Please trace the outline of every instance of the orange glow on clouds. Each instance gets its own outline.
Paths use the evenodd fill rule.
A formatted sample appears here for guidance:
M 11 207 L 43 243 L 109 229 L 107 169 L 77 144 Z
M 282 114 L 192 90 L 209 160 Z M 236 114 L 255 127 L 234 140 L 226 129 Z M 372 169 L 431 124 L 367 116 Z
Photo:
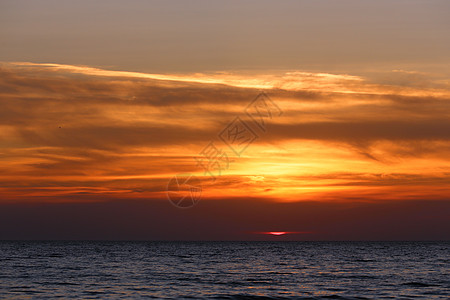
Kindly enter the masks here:
M 166 199 L 167 182 L 176 174 L 192 173 L 202 182 L 202 199 L 247 198 L 251 197 L 282 202 L 305 201 L 323 201 L 447 199 L 450 194 L 450 87 L 439 81 L 429 87 L 423 87 L 423 82 L 410 82 L 408 87 L 371 83 L 360 76 L 299 72 L 288 72 L 283 75 L 263 75 L 247 76 L 230 74 L 160 75 L 106 70 L 57 64 L 5 63 L 0 66 L 0 98 L 3 114 L 0 135 L 1 184 L 2 201 L 88 202 L 115 199 Z M 255 127 L 258 138 L 238 157 L 220 143 L 231 159 L 228 168 L 212 181 L 195 160 L 210 141 L 219 143 L 217 135 L 235 116 L 242 116 L 252 127 L 252 120 L 245 118 L 244 110 L 262 86 L 283 112 L 282 116 L 268 120 L 266 132 Z M 391 76 L 401 74 L 396 70 Z

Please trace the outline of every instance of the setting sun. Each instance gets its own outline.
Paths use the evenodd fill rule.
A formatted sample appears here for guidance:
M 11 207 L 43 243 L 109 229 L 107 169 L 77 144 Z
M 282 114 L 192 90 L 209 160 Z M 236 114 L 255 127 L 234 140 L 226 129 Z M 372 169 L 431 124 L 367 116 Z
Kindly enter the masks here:
M 268 232 L 267 234 L 278 236 L 283 235 L 284 235 L 288 232 Z

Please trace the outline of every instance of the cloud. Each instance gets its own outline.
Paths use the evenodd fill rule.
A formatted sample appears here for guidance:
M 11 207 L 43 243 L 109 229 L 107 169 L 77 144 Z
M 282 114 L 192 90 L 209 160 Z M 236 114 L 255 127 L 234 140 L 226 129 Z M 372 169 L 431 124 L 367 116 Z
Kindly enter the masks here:
M 441 85 L 411 84 L 407 86 L 377 83 L 361 76 L 293 71 L 266 75 L 222 73 L 206 74 L 152 74 L 104 70 L 83 66 L 25 63 L 2 63 L 0 70 L 0 145 L 3 200 L 93 201 L 107 198 L 154 199 L 163 197 L 167 180 L 175 174 L 192 172 L 201 177 L 207 198 L 250 195 L 272 199 L 298 200 L 382 198 L 397 199 L 425 198 L 428 190 L 431 199 L 445 199 L 449 193 L 446 181 L 450 172 L 450 122 L 450 92 Z M 241 157 L 236 156 L 217 135 L 238 115 L 258 137 L 245 151 Z M 232 161 L 217 181 L 211 181 L 195 159 L 212 140 Z M 267 131 L 262 131 L 243 111 L 260 92 L 261 87 L 284 112 L 266 119 Z M 433 83 L 434 76 L 426 79 Z M 400 181 L 396 174 L 403 174 Z
M 302 124 L 272 124 L 270 134 L 270 139 L 310 139 L 325 140 L 348 141 L 348 142 L 357 141 L 388 140 L 396 140 L 400 141 L 405 140 L 450 140 L 450 119 L 435 119 L 433 120 L 421 120 L 407 121 L 401 120 L 377 121 L 335 122 L 309 122 Z

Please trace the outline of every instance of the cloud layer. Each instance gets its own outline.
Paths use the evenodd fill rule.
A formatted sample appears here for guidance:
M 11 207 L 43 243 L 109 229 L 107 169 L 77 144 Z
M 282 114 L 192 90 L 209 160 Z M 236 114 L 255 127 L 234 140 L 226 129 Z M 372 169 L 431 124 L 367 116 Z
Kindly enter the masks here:
M 168 179 L 179 173 L 195 173 L 204 182 L 204 199 L 252 196 L 282 201 L 319 200 L 354 201 L 358 199 L 373 200 L 448 199 L 450 194 L 449 176 L 450 172 L 450 91 L 448 84 L 425 74 L 415 76 L 405 85 L 383 83 L 379 80 L 357 76 L 301 72 L 262 74 L 233 74 L 229 73 L 172 75 L 103 70 L 89 67 L 49 64 L 21 63 L 2 63 L 0 70 L 0 146 L 2 166 L 0 170 L 2 201 L 84 202 L 111 199 L 163 199 Z M 238 157 L 218 136 L 238 116 L 252 131 L 256 138 Z M 245 113 L 245 109 L 263 89 L 283 113 L 264 116 L 264 131 Z M 196 160 L 211 142 L 230 159 L 213 180 Z M 405 72 L 397 70 L 388 74 L 395 79 L 404 78 Z

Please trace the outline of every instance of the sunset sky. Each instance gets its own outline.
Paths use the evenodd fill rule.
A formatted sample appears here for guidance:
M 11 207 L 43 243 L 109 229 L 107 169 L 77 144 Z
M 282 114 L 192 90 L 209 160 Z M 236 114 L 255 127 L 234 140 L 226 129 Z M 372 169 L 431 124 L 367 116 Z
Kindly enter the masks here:
M 433 0 L 413 1 L 318 1 L 0 1 L 0 239 L 284 240 L 450 240 L 450 2 Z M 168 182 L 178 174 L 194 174 L 201 189 L 200 202 L 188 209 L 178 209 L 167 200 Z M 200 162 L 212 145 L 222 154 L 221 171 L 207 172 Z M 223 139 L 236 121 L 243 125 L 249 135 L 232 147 Z M 257 100 L 269 105 L 263 118 L 254 118 Z M 288 232 L 284 235 L 264 235 L 270 232 Z

